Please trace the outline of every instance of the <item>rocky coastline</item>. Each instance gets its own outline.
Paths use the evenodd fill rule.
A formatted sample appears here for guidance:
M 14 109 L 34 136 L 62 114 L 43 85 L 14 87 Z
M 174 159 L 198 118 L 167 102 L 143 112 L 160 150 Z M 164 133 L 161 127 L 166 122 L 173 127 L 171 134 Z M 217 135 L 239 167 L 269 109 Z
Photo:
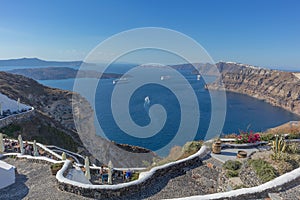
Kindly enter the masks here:
M 216 90 L 225 89 L 226 91 L 238 93 L 245 94 L 250 96 L 264 101 L 271 104 L 285 109 L 295 114 L 300 115 L 300 79 L 298 78 L 296 73 L 274 70 L 266 69 L 253 66 L 240 64 L 236 63 L 218 63 L 217 66 L 221 73 L 221 76 L 214 82 L 206 86 L 207 89 Z

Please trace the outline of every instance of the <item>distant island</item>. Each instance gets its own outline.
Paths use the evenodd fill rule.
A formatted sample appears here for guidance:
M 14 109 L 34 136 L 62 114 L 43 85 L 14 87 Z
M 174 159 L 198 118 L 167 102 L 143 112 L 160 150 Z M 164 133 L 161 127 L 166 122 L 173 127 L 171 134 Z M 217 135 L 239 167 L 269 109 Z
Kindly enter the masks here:
M 104 73 L 94 70 L 78 70 L 73 68 L 80 67 L 83 63 L 86 66 L 96 66 L 96 64 L 83 62 L 84 61 L 47 61 L 36 58 L 21 58 L 17 59 L 0 60 L 0 72 L 2 67 L 10 67 L 15 68 L 7 71 L 10 73 L 21 75 L 37 80 L 57 80 L 75 78 L 96 78 L 107 79 L 112 78 L 116 79 L 121 78 L 124 74 L 112 73 Z M 16 66 L 25 67 L 29 68 L 15 69 Z
M 0 67 L 3 66 L 32 66 L 30 67 L 37 66 L 56 66 L 54 67 L 63 66 L 79 66 L 85 62 L 81 61 L 47 61 L 36 58 L 19 58 L 17 59 L 12 59 L 4 60 L 0 60 Z M 95 65 L 93 64 L 88 64 L 91 65 Z
M 15 74 L 21 75 L 37 80 L 57 80 L 75 78 L 99 78 L 103 79 L 116 78 L 120 78 L 124 75 L 122 74 L 110 73 L 103 73 L 93 70 L 79 70 L 67 67 L 48 67 L 44 68 L 33 68 L 19 69 L 9 70 L 8 72 Z

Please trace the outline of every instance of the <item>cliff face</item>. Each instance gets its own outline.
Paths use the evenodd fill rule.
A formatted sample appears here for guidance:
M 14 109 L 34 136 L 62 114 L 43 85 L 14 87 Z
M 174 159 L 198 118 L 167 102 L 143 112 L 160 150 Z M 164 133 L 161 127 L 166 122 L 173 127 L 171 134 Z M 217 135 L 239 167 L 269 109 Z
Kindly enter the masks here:
M 293 73 L 274 70 L 264 69 L 252 66 L 234 63 L 218 63 L 217 65 L 222 73 L 221 78 L 214 82 L 214 83 L 207 86 L 210 89 L 220 89 L 220 82 L 223 82 L 224 88 L 228 91 L 240 93 L 248 95 L 265 101 L 275 106 L 278 106 L 296 114 L 300 115 L 300 79 Z
M 60 124 L 65 128 L 70 130 L 75 131 L 75 127 L 73 121 L 72 111 L 72 107 L 71 103 L 73 94 L 72 92 L 46 87 L 33 80 L 19 75 L 15 75 L 8 73 L 0 72 L 0 93 L 5 95 L 12 99 L 16 99 L 20 98 L 21 102 L 27 105 L 33 106 L 33 107 L 44 115 L 49 117 Z M 84 101 L 82 97 L 80 98 Z
M 27 138 L 29 138 L 33 135 L 38 136 L 45 137 L 45 133 L 48 132 L 48 127 L 55 128 L 72 137 L 75 142 L 81 146 L 84 144 L 88 144 L 94 148 L 89 148 L 82 153 L 89 155 L 89 152 L 98 159 L 101 163 L 107 164 L 111 159 L 115 167 L 141 167 L 143 162 L 143 161 L 152 162 L 154 157 L 156 157 L 154 153 L 150 152 L 146 154 L 143 153 L 145 150 L 141 148 L 139 149 L 135 148 L 135 152 L 125 151 L 106 139 L 96 136 L 94 125 L 94 115 L 93 110 L 87 100 L 78 94 L 72 92 L 46 87 L 33 80 L 20 75 L 16 75 L 4 72 L 0 72 L 0 92 L 12 99 L 16 99 L 20 98 L 21 103 L 35 107 L 35 115 L 25 123 L 24 121 L 16 123 L 26 131 Z M 86 137 L 79 137 L 78 131 L 81 133 L 86 133 Z M 53 141 L 51 137 L 55 136 L 48 134 L 48 141 Z M 60 146 L 61 142 L 68 142 L 66 141 L 57 141 L 56 145 Z M 75 127 L 74 119 L 80 122 Z M 73 116 L 73 108 L 75 113 Z M 126 148 L 130 150 L 132 148 Z M 142 152 L 141 154 L 136 152 Z

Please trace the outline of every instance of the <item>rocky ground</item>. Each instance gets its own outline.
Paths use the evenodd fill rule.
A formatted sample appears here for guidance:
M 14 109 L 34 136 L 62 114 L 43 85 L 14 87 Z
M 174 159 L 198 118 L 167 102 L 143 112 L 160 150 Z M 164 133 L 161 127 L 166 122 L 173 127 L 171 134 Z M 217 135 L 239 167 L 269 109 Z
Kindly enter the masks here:
M 278 196 L 282 199 L 287 200 L 300 200 L 300 179 L 298 183 L 299 184 L 294 184 L 292 185 L 287 189 L 281 191 L 277 193 L 275 193 L 275 197 L 276 195 Z

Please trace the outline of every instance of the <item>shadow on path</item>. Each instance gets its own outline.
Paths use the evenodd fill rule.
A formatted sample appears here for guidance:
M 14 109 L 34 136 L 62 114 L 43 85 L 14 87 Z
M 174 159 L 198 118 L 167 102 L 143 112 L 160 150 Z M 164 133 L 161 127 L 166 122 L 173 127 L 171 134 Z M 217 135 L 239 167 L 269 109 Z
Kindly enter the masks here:
M 24 198 L 29 192 L 29 188 L 25 185 L 25 183 L 28 179 L 26 175 L 16 173 L 16 176 L 15 183 L 9 186 L 2 189 L 0 189 L 0 199 L 11 200 L 15 200 Z

